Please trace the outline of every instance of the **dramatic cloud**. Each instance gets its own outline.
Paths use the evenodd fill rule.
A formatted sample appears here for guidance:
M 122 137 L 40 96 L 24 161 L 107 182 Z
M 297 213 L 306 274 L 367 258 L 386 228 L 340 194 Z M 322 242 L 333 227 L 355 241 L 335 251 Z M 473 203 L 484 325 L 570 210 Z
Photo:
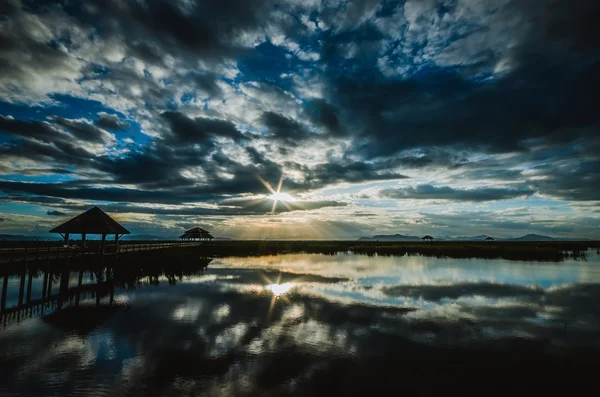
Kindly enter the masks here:
M 487 188 L 461 189 L 454 189 L 447 186 L 437 187 L 430 185 L 420 185 L 415 187 L 411 187 L 394 189 L 384 189 L 381 193 L 383 197 L 398 199 L 432 199 L 458 201 L 489 201 L 510 199 L 520 197 L 526 197 L 532 195 L 535 191 L 528 189 Z
M 54 210 L 50 210 L 52 211 L 47 211 L 47 215 L 54 216 L 64 216 L 67 214 L 65 213 L 60 211 Z
M 129 128 L 129 123 L 123 121 L 117 116 L 113 114 L 109 114 L 105 112 L 100 112 L 98 115 L 98 119 L 94 121 L 95 125 L 106 130 L 120 131 Z
M 0 8 L 0 190 L 7 218 L 16 219 L 9 203 L 20 203 L 28 208 L 22 222 L 43 222 L 34 214 L 58 211 L 74 212 L 93 203 L 117 209 L 147 232 L 166 233 L 156 216 L 171 216 L 169 229 L 188 214 L 218 218 L 224 234 L 238 235 L 242 224 L 257 226 L 278 216 L 296 224 L 315 226 L 326 211 L 334 224 L 356 216 L 361 221 L 342 233 L 422 231 L 435 235 L 435 227 L 455 229 L 449 216 L 475 211 L 486 216 L 462 218 L 462 228 L 496 227 L 502 235 L 535 227 L 567 236 L 579 233 L 592 238 L 599 223 L 600 118 L 593 100 L 600 86 L 600 45 L 597 39 L 600 4 L 592 0 L 554 0 L 528 1 L 358 0 L 349 2 L 157 0 L 134 2 L 95 0 L 83 2 L 8 0 Z M 260 200 L 279 187 L 292 196 L 289 204 L 272 210 L 270 200 Z M 529 208 L 528 219 L 513 219 L 499 212 Z M 61 207 L 51 200 L 68 200 Z M 36 230 L 32 223 L 23 230 Z

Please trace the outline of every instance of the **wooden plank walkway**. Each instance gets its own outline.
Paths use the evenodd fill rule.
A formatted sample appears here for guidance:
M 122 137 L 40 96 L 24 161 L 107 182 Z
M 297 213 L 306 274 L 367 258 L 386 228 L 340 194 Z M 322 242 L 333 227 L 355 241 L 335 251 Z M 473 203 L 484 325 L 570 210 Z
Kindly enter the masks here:
M 77 246 L 41 246 L 0 248 L 0 264 L 9 264 L 17 262 L 29 262 L 43 260 L 52 260 L 66 258 L 71 258 L 84 255 L 114 255 L 124 253 L 150 251 L 172 248 L 182 248 L 199 246 L 207 243 L 205 242 L 152 242 L 150 243 L 137 243 L 113 245 L 107 244 L 102 251 L 100 246 L 83 249 Z

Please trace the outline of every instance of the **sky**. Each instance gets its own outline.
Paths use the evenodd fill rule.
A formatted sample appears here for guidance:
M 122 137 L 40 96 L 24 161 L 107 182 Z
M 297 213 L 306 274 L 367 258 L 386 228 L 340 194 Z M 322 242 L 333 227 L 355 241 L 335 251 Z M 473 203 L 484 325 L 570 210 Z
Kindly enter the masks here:
M 600 238 L 600 115 L 597 98 L 600 85 L 600 1 L 594 0 L 409 0 L 402 1 L 234 0 L 117 0 L 51 1 L 5 0 L 0 3 L 0 233 L 48 236 L 49 229 L 97 204 L 136 235 L 177 236 L 186 228 L 200 226 L 221 237 L 242 238 L 351 239 L 379 234 L 511 237 L 534 233 L 563 237 Z

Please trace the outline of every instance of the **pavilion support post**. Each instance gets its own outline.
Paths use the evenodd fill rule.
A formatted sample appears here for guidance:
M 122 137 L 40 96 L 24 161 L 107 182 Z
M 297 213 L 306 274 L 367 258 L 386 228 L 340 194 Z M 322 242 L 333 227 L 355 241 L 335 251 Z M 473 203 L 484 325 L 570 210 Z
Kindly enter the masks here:
M 102 234 L 101 249 L 101 254 L 104 255 L 104 250 L 106 238 L 106 234 L 104 234 L 106 233 Z
M 66 245 L 68 245 L 69 235 L 68 231 L 67 234 L 66 232 L 64 236 L 65 244 Z
M 86 243 L 86 233 L 82 233 L 82 247 L 85 251 Z

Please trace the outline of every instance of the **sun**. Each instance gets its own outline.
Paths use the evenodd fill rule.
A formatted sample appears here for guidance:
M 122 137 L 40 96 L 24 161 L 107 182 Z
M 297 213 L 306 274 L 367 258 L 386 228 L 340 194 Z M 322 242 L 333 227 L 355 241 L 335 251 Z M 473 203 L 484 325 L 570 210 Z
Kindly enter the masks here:
M 278 203 L 281 202 L 288 210 L 292 210 L 292 207 L 289 203 L 297 200 L 289 194 L 281 192 L 282 187 L 284 178 L 283 170 L 276 189 L 276 190 L 266 181 L 262 177 L 258 176 L 257 177 L 264 186 L 269 190 L 271 194 L 263 196 L 266 199 L 271 199 L 272 203 L 271 215 L 275 213 Z
M 268 196 L 267 197 L 271 200 L 276 201 L 280 201 L 291 202 L 297 200 L 289 194 L 280 192 L 275 192 Z

